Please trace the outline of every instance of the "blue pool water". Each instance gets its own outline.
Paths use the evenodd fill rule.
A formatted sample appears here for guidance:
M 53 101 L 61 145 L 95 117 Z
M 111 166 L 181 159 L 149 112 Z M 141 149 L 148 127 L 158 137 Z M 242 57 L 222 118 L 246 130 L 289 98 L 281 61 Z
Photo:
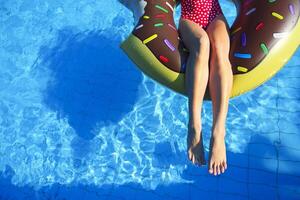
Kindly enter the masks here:
M 189 162 L 186 155 L 187 111 L 187 98 L 172 91 L 158 84 L 141 73 L 118 46 L 128 36 L 134 26 L 133 14 L 116 0 L 107 1 L 101 0 L 64 0 L 33 0 L 29 1 L 11 0 L 0 2 L 0 164 L 0 199 L 141 199 L 300 199 L 300 78 L 299 74 L 300 60 L 300 49 L 296 52 L 283 69 L 270 80 L 256 89 L 244 95 L 230 100 L 226 138 L 228 168 L 224 174 L 213 176 L 207 172 L 207 166 L 199 168 Z M 203 109 L 203 135 L 207 159 L 212 119 L 211 102 L 205 102 Z M 236 14 L 232 1 L 221 0 L 221 6 L 231 25 Z M 175 21 L 178 26 L 179 6 L 175 14 Z

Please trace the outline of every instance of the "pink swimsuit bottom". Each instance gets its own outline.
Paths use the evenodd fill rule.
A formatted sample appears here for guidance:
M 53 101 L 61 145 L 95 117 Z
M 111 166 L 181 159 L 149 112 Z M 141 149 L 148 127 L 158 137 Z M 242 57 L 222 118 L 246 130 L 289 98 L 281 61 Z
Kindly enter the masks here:
M 206 29 L 211 22 L 212 22 L 214 18 L 220 14 L 223 14 L 220 6 L 218 0 L 181 0 L 181 18 L 188 19 L 198 24 L 204 29 Z

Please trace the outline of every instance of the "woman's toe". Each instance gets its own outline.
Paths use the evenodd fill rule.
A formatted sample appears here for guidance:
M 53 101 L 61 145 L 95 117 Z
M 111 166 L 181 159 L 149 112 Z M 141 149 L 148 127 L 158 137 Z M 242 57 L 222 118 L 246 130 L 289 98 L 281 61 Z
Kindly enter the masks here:
M 217 170 L 218 166 L 215 162 L 214 164 L 214 175 L 217 175 Z
M 213 174 L 213 166 L 211 162 L 209 162 L 209 173 L 212 174 Z
M 217 169 L 218 171 L 218 175 L 221 174 L 221 163 L 218 163 L 218 168 Z
M 191 162 L 192 160 L 192 155 L 189 149 L 188 152 L 188 158 Z
M 221 161 L 219 164 L 219 174 L 223 173 L 223 167 Z
M 224 167 L 222 162 L 221 167 L 221 172 L 224 173 Z

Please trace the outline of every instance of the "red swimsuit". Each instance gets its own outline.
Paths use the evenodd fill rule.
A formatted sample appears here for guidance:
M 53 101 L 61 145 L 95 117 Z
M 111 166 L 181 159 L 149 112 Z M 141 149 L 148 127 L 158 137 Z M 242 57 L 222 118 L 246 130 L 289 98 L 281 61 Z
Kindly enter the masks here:
M 181 18 L 188 19 L 198 24 L 204 29 L 206 29 L 209 24 L 214 18 L 220 14 L 223 14 L 220 6 L 218 0 L 181 0 Z

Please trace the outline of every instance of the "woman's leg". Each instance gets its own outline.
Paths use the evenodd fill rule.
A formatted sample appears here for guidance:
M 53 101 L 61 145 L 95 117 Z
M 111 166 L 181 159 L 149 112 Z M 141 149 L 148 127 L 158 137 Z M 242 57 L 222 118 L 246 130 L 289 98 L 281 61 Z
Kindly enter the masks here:
M 209 78 L 209 82 L 210 94 L 212 99 L 213 109 L 213 118 L 212 135 L 210 145 L 212 149 L 209 158 L 209 165 L 208 165 L 210 173 L 216 175 L 224 172 L 227 167 L 225 142 L 226 118 L 228 109 L 229 99 L 231 92 L 233 80 L 233 76 L 231 66 L 229 59 L 229 51 L 230 45 L 229 32 L 229 28 L 226 20 L 223 14 L 221 14 L 216 17 L 208 27 L 207 31 L 211 44 L 210 72 Z
M 196 23 L 192 21 L 186 19 L 180 18 L 179 27 L 179 32 L 184 44 L 189 50 L 189 56 L 187 61 L 187 65 L 185 75 L 185 87 L 187 91 L 188 97 L 189 116 L 188 131 L 187 143 L 188 151 L 188 158 L 194 163 L 201 164 L 205 164 L 204 152 L 201 132 L 202 128 L 201 123 L 201 111 L 204 94 L 208 83 L 208 71 L 209 49 L 209 39 L 205 31 Z

